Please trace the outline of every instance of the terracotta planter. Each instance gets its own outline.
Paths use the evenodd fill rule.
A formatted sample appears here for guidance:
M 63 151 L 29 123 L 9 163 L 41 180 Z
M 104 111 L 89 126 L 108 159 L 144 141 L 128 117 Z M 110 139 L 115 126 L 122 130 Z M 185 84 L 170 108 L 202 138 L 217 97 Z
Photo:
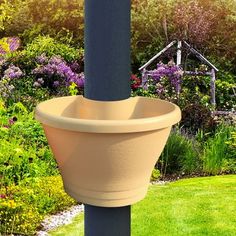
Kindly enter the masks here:
M 52 99 L 39 104 L 36 109 L 36 119 L 42 123 L 49 143 L 55 156 L 61 172 L 66 192 L 78 201 L 88 204 L 98 206 L 113 207 L 130 205 L 144 198 L 147 191 L 152 170 L 166 142 L 172 126 L 180 120 L 181 114 L 180 110 L 176 105 L 162 100 L 142 97 L 136 97 L 114 102 L 102 102 L 87 99 L 81 96 L 73 96 Z

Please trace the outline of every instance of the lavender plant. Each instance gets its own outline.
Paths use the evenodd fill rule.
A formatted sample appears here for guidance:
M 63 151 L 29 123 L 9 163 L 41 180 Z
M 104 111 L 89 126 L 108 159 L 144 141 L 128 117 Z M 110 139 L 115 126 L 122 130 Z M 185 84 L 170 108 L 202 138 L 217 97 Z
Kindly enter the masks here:
M 1 97 L 6 99 L 12 96 L 13 92 L 15 88 L 13 80 L 18 79 L 23 76 L 23 73 L 21 69 L 20 68 L 13 65 L 11 65 L 3 72 L 3 76 L 1 80 L 0 78 L 0 95 Z M 4 62 L 3 59 L 2 62 Z M 1 63 L 0 65 L 1 67 Z
M 142 88 L 145 90 L 151 90 L 152 93 L 157 94 L 159 98 L 167 99 L 172 101 L 176 101 L 178 98 L 181 90 L 181 86 L 183 74 L 183 70 L 172 61 L 171 61 L 167 64 L 159 63 L 158 62 L 157 67 L 155 70 L 147 71 L 144 72 L 142 82 Z
M 4 54 L 3 55 L 7 53 L 16 51 L 19 48 L 20 44 L 20 39 L 17 37 L 6 37 L 1 39 L 0 40 L 0 54 Z
M 63 59 L 59 56 L 53 56 L 49 58 L 44 54 L 43 54 L 36 58 L 38 65 L 35 69 L 32 70 L 32 74 L 36 77 L 36 81 L 34 82 L 34 86 L 37 87 L 41 87 L 45 86 L 51 89 L 52 90 L 58 91 L 60 89 L 64 87 L 68 87 L 72 84 L 75 83 L 78 89 L 83 89 L 84 85 L 84 74 L 82 73 L 77 73 L 78 70 L 79 72 L 79 66 L 77 62 L 73 62 L 70 64 L 68 63 Z

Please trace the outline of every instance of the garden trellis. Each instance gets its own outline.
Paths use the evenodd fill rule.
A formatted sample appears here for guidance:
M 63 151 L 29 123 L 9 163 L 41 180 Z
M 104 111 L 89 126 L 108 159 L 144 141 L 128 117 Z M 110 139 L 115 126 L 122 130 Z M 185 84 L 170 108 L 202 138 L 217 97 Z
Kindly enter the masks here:
M 191 53 L 197 58 L 204 64 L 210 67 L 210 70 L 206 71 L 192 71 L 184 70 L 184 75 L 195 76 L 210 76 L 211 78 L 210 85 L 211 99 L 211 103 L 215 108 L 216 104 L 216 99 L 215 92 L 216 88 L 215 84 L 216 78 L 216 74 L 219 70 L 208 60 L 200 53 L 189 44 L 185 41 L 182 41 L 177 40 L 173 41 L 169 44 L 163 49 L 159 52 L 146 63 L 138 69 L 141 71 L 142 75 L 142 81 L 145 81 L 147 77 L 151 75 L 153 71 L 149 70 L 147 70 L 147 67 L 151 64 L 168 50 L 177 44 L 176 60 L 176 64 L 177 66 L 181 66 L 182 62 L 182 54 L 183 44 L 187 49 L 190 53 Z M 176 91 L 179 92 L 180 88 Z

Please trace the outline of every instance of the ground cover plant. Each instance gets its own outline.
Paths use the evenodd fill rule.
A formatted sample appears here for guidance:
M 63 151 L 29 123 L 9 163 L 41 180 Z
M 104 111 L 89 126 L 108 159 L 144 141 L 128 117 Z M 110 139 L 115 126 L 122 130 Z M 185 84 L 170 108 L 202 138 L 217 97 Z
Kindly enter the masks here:
M 207 235 L 214 235 L 231 236 L 235 235 L 236 225 L 236 201 L 235 197 L 236 191 L 236 179 L 235 175 L 227 176 L 205 177 L 201 178 L 185 179 L 164 185 L 154 185 L 150 187 L 147 197 L 142 201 L 136 204 L 132 208 L 132 235 L 137 236 L 159 235 L 164 236 L 168 236 L 177 235 L 175 236 L 192 235 L 200 236 Z M 83 215 L 80 214 L 73 223 L 65 227 L 62 227 L 50 233 L 51 236 L 68 235 L 83 235 Z
M 51 177 L 33 178 L 28 178 L 23 180 L 20 184 L 16 185 L 5 186 L 0 188 L 1 193 L 0 198 L 0 231 L 3 235 L 7 234 L 20 235 L 35 235 L 36 231 L 40 229 L 41 226 L 40 223 L 46 215 L 50 214 L 54 214 L 58 212 L 64 210 L 72 205 L 76 204 L 76 201 L 67 195 L 64 191 L 62 181 L 60 176 L 49 176 Z

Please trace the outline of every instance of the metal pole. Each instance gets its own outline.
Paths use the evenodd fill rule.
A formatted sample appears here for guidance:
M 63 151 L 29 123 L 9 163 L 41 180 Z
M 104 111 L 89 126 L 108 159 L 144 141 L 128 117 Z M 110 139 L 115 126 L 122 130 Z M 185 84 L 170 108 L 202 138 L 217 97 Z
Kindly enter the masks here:
M 120 1 L 114 0 L 85 0 L 85 79 L 85 97 L 91 99 L 101 101 L 113 101 L 126 99 L 130 97 L 130 13 L 131 5 L 130 0 L 124 0 Z M 85 236 L 130 236 L 130 206 L 108 208 L 88 205 L 85 205 Z
M 213 106 L 215 110 L 216 103 L 215 88 L 215 82 L 216 78 L 215 71 L 213 68 L 211 71 L 211 80 L 210 84 L 211 90 L 211 103 Z
M 92 206 L 90 205 L 85 205 L 85 236 L 130 236 L 131 229 L 130 228 L 130 215 L 131 209 L 130 211 L 130 206 L 110 208 Z
M 120 1 L 114 0 L 85 0 L 85 75 L 86 79 L 85 86 L 85 97 L 95 100 L 107 101 L 122 100 L 130 97 L 130 48 L 130 11 L 131 5 L 130 0 L 124 0 Z
M 177 66 L 180 66 L 181 65 L 182 57 L 181 59 L 182 55 L 181 56 L 182 52 L 182 41 L 179 41 L 178 39 L 177 50 L 177 63 L 176 61 Z

